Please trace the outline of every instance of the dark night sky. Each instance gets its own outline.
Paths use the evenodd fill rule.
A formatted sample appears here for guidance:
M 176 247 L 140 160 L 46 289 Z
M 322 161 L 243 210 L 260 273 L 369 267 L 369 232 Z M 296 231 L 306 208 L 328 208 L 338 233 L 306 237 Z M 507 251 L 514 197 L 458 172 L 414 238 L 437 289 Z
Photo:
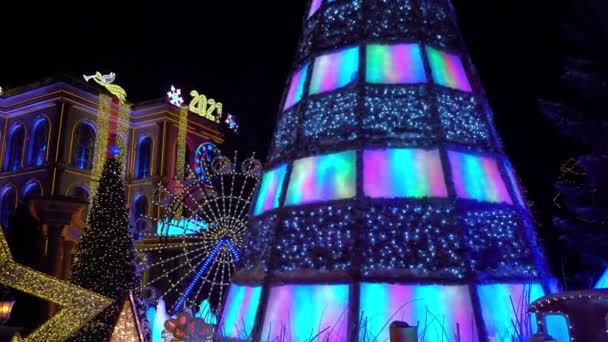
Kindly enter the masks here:
M 241 135 L 228 138 L 239 150 L 265 156 L 280 98 L 297 43 L 305 1 L 224 1 L 220 2 L 198 1 L 193 4 L 176 1 L 154 4 L 150 1 L 143 7 L 105 2 L 83 2 L 75 7 L 52 4 L 3 9 L 0 85 L 11 88 L 57 74 L 68 74 L 75 77 L 98 70 L 117 72 L 117 82 L 127 90 L 128 99 L 133 102 L 162 97 L 171 83 L 186 90 L 196 89 L 224 103 L 225 112 L 237 115 L 241 126 Z M 554 136 L 538 111 L 535 102 L 538 97 L 552 92 L 558 76 L 563 50 L 558 22 L 569 14 L 559 2 L 540 0 L 487 1 L 477 0 L 453 0 L 467 45 L 485 86 L 508 152 L 532 200 L 539 203 L 541 209 L 546 208 L 552 197 L 551 181 L 558 169 L 558 162 L 567 156 L 562 143 Z

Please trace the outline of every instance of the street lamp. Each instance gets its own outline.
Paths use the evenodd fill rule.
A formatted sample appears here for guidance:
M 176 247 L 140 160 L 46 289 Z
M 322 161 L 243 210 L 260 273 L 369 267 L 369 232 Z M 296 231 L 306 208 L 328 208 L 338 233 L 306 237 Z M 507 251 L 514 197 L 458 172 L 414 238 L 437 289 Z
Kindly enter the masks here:
M 15 299 L 5 299 L 0 301 L 0 325 L 3 325 L 9 320 L 12 309 L 15 303 Z

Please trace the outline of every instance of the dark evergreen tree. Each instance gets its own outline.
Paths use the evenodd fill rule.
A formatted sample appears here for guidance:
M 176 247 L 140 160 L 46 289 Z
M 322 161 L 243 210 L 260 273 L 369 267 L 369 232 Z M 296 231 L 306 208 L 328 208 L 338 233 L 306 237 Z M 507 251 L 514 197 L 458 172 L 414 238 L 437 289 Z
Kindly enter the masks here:
M 547 118 L 554 124 L 570 145 L 574 155 L 562 164 L 559 178 L 554 182 L 556 192 L 553 222 L 563 244 L 563 286 L 570 290 L 591 288 L 608 266 L 608 110 L 608 97 L 608 73 L 601 64 L 589 58 L 576 57 L 567 59 L 562 77 L 563 85 L 559 100 L 541 100 L 541 107 Z
M 97 193 L 93 201 L 88 221 L 77 252 L 71 280 L 73 283 L 101 294 L 113 299 L 114 303 L 71 338 L 71 341 L 106 341 L 110 338 L 124 301 L 128 297 L 129 291 L 133 290 L 137 298 L 141 296 L 141 279 L 136 260 L 136 256 L 125 201 L 125 188 L 121 174 L 121 164 L 116 160 L 110 157 L 105 163 Z M 145 323 L 145 309 L 139 299 L 138 314 L 141 323 Z

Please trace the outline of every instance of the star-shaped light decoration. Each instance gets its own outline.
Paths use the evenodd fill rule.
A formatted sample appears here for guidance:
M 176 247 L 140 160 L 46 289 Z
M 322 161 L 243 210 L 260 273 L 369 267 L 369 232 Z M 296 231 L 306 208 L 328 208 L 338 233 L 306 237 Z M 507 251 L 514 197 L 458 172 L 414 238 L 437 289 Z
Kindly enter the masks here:
M 25 338 L 15 338 L 14 341 L 64 341 L 75 332 L 84 326 L 99 313 L 112 303 L 111 299 L 101 295 L 21 265 L 15 262 L 11 255 L 9 247 L 1 230 L 0 231 L 0 284 L 60 305 L 62 309 L 55 315 Z
M 172 85 L 171 84 L 171 89 L 167 94 L 170 103 L 175 106 L 180 107 L 184 101 L 182 97 L 181 96 L 181 89 L 177 88 L 176 88 Z
M 229 128 L 230 129 L 236 133 L 238 133 L 239 124 L 236 122 L 236 118 L 232 115 L 231 114 L 227 114 L 227 117 L 225 121 Z

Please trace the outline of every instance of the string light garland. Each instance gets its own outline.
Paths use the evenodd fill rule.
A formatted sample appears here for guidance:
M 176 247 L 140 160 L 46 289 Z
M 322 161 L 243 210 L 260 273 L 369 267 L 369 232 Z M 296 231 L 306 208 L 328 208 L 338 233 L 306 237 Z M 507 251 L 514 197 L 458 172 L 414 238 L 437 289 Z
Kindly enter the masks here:
M 90 321 L 112 303 L 111 299 L 96 293 L 68 283 L 16 263 L 12 258 L 9 247 L 2 231 L 0 231 L 0 284 L 60 305 L 62 309 L 50 319 L 24 338 L 16 338 L 17 341 L 31 342 L 40 341 L 63 341 Z
M 176 178 L 178 182 L 182 181 L 184 177 L 184 167 L 186 163 L 185 157 L 186 153 L 186 140 L 188 121 L 188 107 L 182 107 L 179 111 L 179 119 L 178 128 L 177 145 L 176 168 Z
M 585 320 L 593 320 L 597 322 L 605 321 L 606 317 L 601 315 L 601 308 L 608 307 L 608 290 L 596 290 L 576 291 L 552 294 L 543 297 L 533 302 L 528 308 L 528 312 L 536 314 L 537 323 L 540 331 L 547 332 L 548 326 L 545 326 L 544 321 L 545 316 L 552 314 L 558 314 L 563 315 L 567 323 L 568 332 L 570 337 L 570 341 L 576 341 L 577 332 L 574 329 L 569 313 L 576 313 L 574 312 L 566 312 L 568 308 L 579 313 L 585 306 L 589 309 L 589 313 L 593 311 L 592 317 L 588 316 L 583 316 Z M 603 335 L 608 339 L 608 327 L 604 327 L 598 326 L 596 332 L 590 331 L 585 332 L 599 337 Z M 581 318 L 579 315 L 572 318 Z M 573 305 L 568 306 L 569 303 Z

